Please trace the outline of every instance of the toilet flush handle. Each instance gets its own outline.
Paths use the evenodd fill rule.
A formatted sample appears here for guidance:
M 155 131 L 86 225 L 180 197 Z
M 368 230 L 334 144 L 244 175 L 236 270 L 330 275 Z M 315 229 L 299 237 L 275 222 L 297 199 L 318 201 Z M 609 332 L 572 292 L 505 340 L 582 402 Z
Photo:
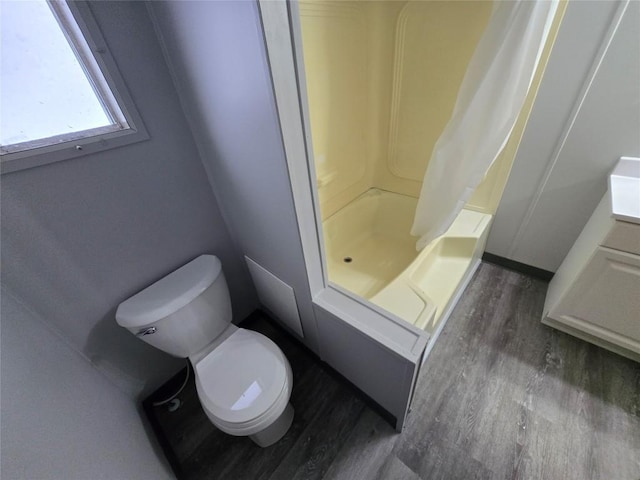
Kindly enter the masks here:
M 136 335 L 140 337 L 156 333 L 157 329 L 157 327 L 153 326 L 146 328 L 139 331 Z

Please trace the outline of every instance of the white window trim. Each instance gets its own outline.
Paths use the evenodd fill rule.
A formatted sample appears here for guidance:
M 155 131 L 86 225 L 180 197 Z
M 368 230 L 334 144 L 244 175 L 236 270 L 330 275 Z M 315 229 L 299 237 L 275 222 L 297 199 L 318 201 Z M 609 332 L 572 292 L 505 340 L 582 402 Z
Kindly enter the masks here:
M 114 125 L 106 126 L 28 142 L 32 148 L 26 150 L 11 152 L 11 145 L 5 148 L 10 151 L 1 155 L 0 170 L 2 174 L 18 171 L 99 152 L 149 139 L 148 133 L 136 108 L 113 58 L 108 49 L 87 2 L 67 2 L 68 10 L 52 2 L 53 8 L 59 20 L 64 26 L 64 32 L 78 56 L 82 58 L 87 77 L 99 94 L 98 97 Z M 82 52 L 74 38 L 83 37 L 91 52 Z M 98 70 L 102 75 L 93 74 Z M 54 139 L 57 143 L 53 144 L 49 143 Z

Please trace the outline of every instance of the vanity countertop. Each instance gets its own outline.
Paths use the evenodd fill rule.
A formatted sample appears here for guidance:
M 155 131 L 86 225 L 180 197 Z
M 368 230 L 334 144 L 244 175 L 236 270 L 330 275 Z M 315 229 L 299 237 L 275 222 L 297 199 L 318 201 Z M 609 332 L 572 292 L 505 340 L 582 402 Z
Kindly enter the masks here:
M 609 190 L 611 197 L 612 215 L 615 219 L 633 223 L 640 224 L 640 158 L 628 157 L 621 157 L 619 161 L 609 177 Z

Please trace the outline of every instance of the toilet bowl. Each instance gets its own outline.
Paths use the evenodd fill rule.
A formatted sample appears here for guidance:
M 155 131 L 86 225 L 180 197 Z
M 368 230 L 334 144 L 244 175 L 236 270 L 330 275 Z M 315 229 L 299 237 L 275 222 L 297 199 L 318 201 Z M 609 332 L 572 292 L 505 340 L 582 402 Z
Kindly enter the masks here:
M 260 446 L 267 446 L 274 443 L 286 433 L 293 419 L 293 409 L 289 404 L 292 382 L 292 373 L 290 365 L 283 353 L 270 339 L 256 332 L 232 327 L 232 333 L 210 353 L 195 364 L 196 387 L 203 409 L 210 420 L 217 428 L 226 433 L 237 436 L 248 436 Z M 227 386 L 223 390 L 220 385 Z
M 205 413 L 214 426 L 225 433 L 236 436 L 248 436 L 262 448 L 278 441 L 287 431 L 292 423 L 294 411 L 289 402 L 293 383 L 291 367 L 286 357 L 274 342 L 263 335 L 231 324 L 231 305 L 227 286 L 220 262 L 215 256 L 202 255 L 120 304 L 116 313 L 116 322 L 142 340 L 174 356 L 188 357 L 193 366 L 198 396 Z

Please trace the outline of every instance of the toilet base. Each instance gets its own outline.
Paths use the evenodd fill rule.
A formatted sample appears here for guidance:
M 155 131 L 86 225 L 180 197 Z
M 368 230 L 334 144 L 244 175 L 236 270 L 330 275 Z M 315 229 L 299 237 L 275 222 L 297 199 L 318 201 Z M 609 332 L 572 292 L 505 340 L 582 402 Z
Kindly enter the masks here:
M 284 436 L 290 427 L 292 423 L 294 415 L 294 410 L 290 402 L 288 403 L 283 413 L 270 425 L 266 429 L 249 436 L 250 439 L 260 447 L 264 448 L 274 444 Z

